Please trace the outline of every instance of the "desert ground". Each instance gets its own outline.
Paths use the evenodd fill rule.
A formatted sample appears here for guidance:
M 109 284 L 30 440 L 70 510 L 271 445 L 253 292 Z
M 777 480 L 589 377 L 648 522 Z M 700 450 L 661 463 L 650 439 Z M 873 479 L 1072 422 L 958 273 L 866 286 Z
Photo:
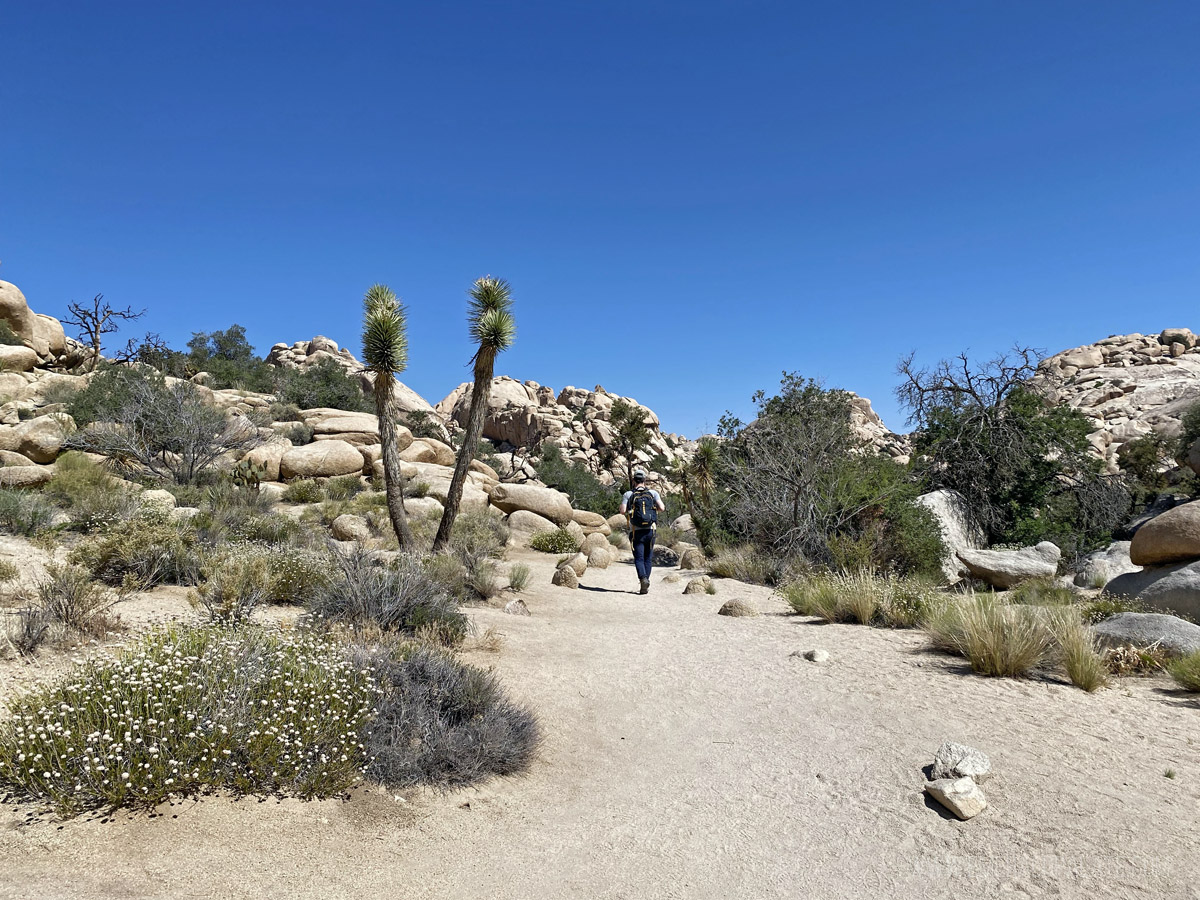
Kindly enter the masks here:
M 929 652 L 920 633 L 823 624 L 791 615 L 769 589 L 719 579 L 717 595 L 682 595 L 683 581 L 664 583 L 673 570 L 657 568 L 650 596 L 640 598 L 629 563 L 587 572 L 578 591 L 549 585 L 555 557 L 517 549 L 509 557 L 533 565 L 528 619 L 485 607 L 471 611 L 477 625 L 505 635 L 500 651 L 468 653 L 470 661 L 496 669 L 511 692 L 540 713 L 546 741 L 530 775 L 453 793 L 414 792 L 397 797 L 364 787 L 345 800 L 311 802 L 204 798 L 158 809 L 60 821 L 14 804 L 3 805 L 1 898 L 403 897 L 410 898 L 1049 897 L 1200 898 L 1196 828 L 1200 818 L 1200 706 L 1163 677 L 1123 679 L 1091 696 L 1056 679 L 1017 681 L 973 676 L 960 660 Z M 966 742 L 990 754 L 995 774 L 986 786 L 991 807 L 971 821 L 961 823 L 924 796 L 922 771 L 945 738 Z M 132 623 L 188 613 L 179 589 L 132 601 L 123 616 Z M 62 663 L 5 663 L 5 692 L 51 675 Z M 738 596 L 763 613 L 754 619 L 717 616 L 719 605 Z M 817 647 L 831 653 L 827 665 L 811 663 L 799 654 Z

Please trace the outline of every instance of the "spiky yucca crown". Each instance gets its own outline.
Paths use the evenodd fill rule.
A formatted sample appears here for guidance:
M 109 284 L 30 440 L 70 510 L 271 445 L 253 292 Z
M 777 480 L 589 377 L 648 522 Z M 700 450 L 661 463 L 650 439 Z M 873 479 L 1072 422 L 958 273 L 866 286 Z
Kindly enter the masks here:
M 516 334 L 515 319 L 512 314 L 512 299 L 510 287 L 507 280 L 486 276 L 477 280 L 470 290 L 469 321 L 471 338 L 478 344 L 481 353 L 499 353 L 513 344 Z
M 364 295 L 363 354 L 366 367 L 377 374 L 403 372 L 407 365 L 408 350 L 405 309 L 393 291 L 384 284 L 375 284 Z

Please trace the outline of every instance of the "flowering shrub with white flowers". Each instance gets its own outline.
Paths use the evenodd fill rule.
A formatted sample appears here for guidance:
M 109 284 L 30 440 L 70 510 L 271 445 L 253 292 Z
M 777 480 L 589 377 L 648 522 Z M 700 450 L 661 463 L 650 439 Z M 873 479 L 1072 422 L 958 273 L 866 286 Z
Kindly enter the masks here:
M 353 663 L 339 644 L 311 632 L 207 626 L 159 629 L 117 658 L 85 662 L 61 683 L 14 702 L 11 717 L 0 726 L 0 780 L 22 796 L 49 801 L 67 815 L 87 808 L 153 806 L 170 798 L 223 789 L 237 793 L 278 794 L 309 798 L 336 795 L 361 780 L 368 762 L 365 744 L 379 691 L 368 668 Z

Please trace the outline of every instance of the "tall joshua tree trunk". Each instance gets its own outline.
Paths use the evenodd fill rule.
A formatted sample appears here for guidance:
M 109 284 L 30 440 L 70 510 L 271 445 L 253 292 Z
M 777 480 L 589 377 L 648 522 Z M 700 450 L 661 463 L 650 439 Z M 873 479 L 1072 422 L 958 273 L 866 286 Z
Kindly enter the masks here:
M 405 312 L 396 295 L 386 285 L 376 284 L 369 289 L 364 299 L 363 354 L 366 369 L 374 374 L 373 392 L 379 425 L 386 497 L 388 512 L 401 549 L 412 549 L 414 542 L 404 508 L 404 478 L 396 440 L 396 412 L 393 394 L 396 373 L 403 371 L 407 364 L 407 344 Z
M 469 321 L 471 337 L 479 344 L 473 360 L 474 378 L 465 436 L 457 458 L 443 513 L 433 545 L 433 551 L 440 551 L 447 546 L 458 513 L 465 484 L 482 432 L 487 412 L 496 356 L 511 345 L 515 337 L 515 321 L 511 313 L 512 299 L 508 282 L 487 276 L 476 281 L 469 293 L 471 298 Z

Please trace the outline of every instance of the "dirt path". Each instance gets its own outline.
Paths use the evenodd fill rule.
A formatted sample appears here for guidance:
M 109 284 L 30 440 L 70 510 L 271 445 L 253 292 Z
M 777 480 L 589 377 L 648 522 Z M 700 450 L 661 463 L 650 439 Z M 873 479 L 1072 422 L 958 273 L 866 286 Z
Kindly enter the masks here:
M 500 655 L 476 655 L 473 662 L 496 666 L 512 693 L 539 709 L 548 740 L 531 775 L 449 795 L 418 794 L 401 803 L 376 791 L 358 791 L 349 802 L 205 801 L 174 806 L 159 817 L 24 824 L 17 809 L 0 809 L 0 898 L 386 897 L 431 898 L 665 898 L 1200 897 L 1200 707 L 1160 679 L 1130 680 L 1092 696 L 1064 684 L 985 679 L 965 674 L 956 661 L 924 652 L 919 634 L 815 624 L 785 615 L 766 590 L 720 581 L 718 596 L 681 596 L 683 583 L 664 585 L 659 571 L 648 599 L 627 592 L 637 581 L 628 564 L 587 573 L 578 592 L 548 586 L 552 559 L 517 553 L 535 566 L 527 619 L 481 609 L 474 618 L 508 635 Z M 945 738 L 961 739 L 990 753 L 997 775 L 986 787 L 992 806 L 969 824 L 947 819 L 924 801 L 922 769 Z M 768 614 L 750 620 L 716 616 L 722 600 L 745 597 Z M 831 663 L 820 667 L 791 654 L 817 646 L 831 652 Z

